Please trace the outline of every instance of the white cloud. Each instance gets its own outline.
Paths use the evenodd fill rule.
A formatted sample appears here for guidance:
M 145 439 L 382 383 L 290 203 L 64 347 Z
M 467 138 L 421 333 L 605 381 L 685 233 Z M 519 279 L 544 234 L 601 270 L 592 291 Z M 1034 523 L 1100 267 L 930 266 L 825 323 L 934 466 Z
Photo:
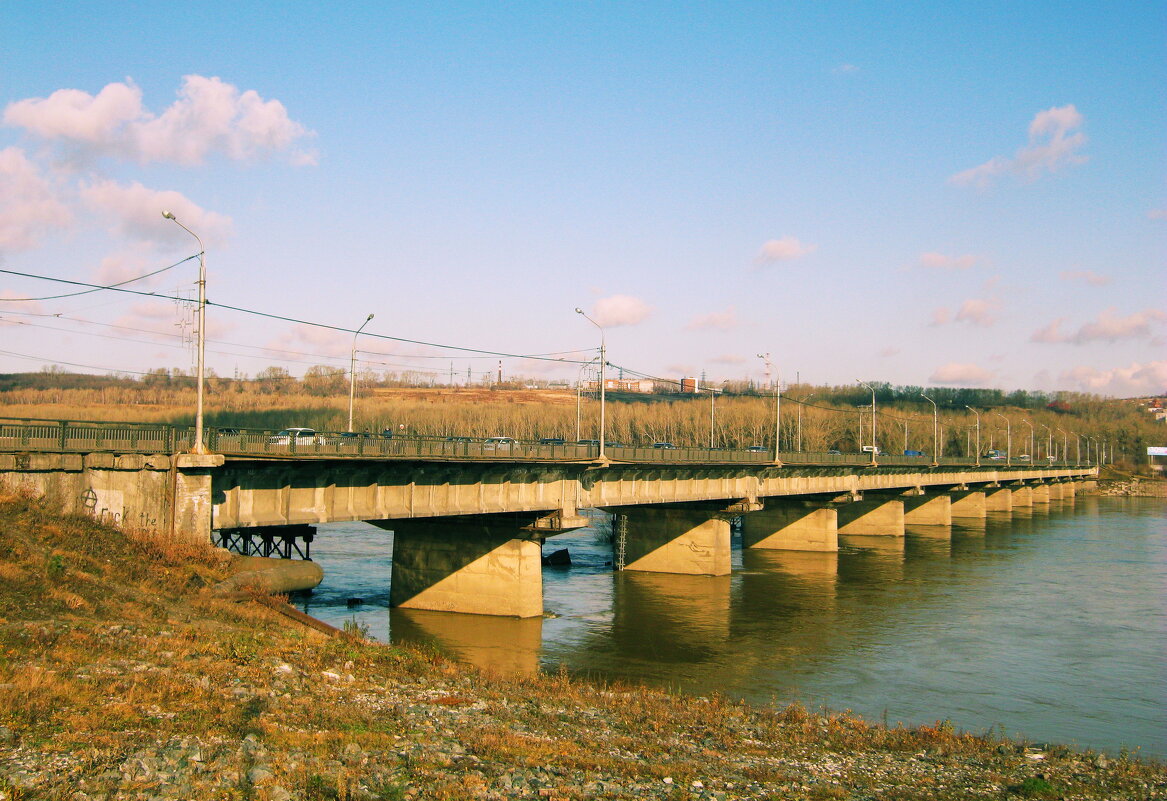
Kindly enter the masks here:
M 1167 394 L 1167 361 L 1155 361 L 1147 363 L 1132 363 L 1128 366 L 1103 370 L 1082 366 L 1061 373 L 1060 378 L 1064 381 L 1074 382 L 1082 391 L 1124 397 Z
M 952 311 L 946 307 L 939 307 L 933 310 L 931 322 L 928 324 L 932 327 L 937 327 L 948 324 L 952 318 Z
M 729 331 L 737 328 L 739 324 L 736 315 L 736 311 L 733 306 L 724 311 L 695 316 L 686 326 L 686 330 L 712 330 Z
M 785 236 L 780 239 L 773 239 L 765 242 L 754 261 L 758 265 L 780 261 L 793 260 L 817 251 L 817 244 L 804 244 L 794 236 Z
M 1032 179 L 1044 172 L 1054 172 L 1065 166 L 1084 163 L 1087 159 L 1078 152 L 1086 142 L 1085 134 L 1077 130 L 1083 123 L 1083 118 L 1073 104 L 1040 111 L 1029 124 L 1029 144 L 1017 151 L 1012 159 L 997 156 L 982 164 L 951 176 L 948 183 L 960 186 L 988 187 L 998 175 L 1013 174 Z
M 158 116 L 143 107 L 141 90 L 132 83 L 110 83 L 95 96 L 76 89 L 60 89 L 46 98 L 30 98 L 11 103 L 4 111 L 4 122 L 43 139 L 65 141 L 84 154 L 116 156 L 145 163 L 170 162 L 187 165 L 202 163 L 209 155 L 219 153 L 233 160 L 250 161 L 283 152 L 296 164 L 316 163 L 314 154 L 297 148 L 298 142 L 312 135 L 308 130 L 288 117 L 285 107 L 278 100 L 264 100 L 253 90 L 242 91 L 216 77 L 185 75 L 176 101 Z
M 881 349 L 877 354 L 882 358 L 888 358 L 896 356 L 901 353 L 901 349 L 896 347 L 889 346 Z
M 970 254 L 959 256 L 950 256 L 936 252 L 928 252 L 921 254 L 919 260 L 919 265 L 926 268 L 951 270 L 952 269 L 967 269 L 973 266 L 977 261 L 976 257 Z
M 966 322 L 983 327 L 991 326 L 996 320 L 996 311 L 999 305 L 995 300 L 974 298 L 965 301 L 955 315 L 955 321 L 960 322 Z
M 598 300 L 595 304 L 592 316 L 599 325 L 606 327 L 613 327 L 638 324 L 647 318 L 652 312 L 652 308 L 639 299 L 625 295 L 614 295 L 609 297 Z
M 735 354 L 722 354 L 711 359 L 711 362 L 715 364 L 736 365 L 742 364 L 748 362 L 745 357 Z
M 318 358 L 322 362 L 341 357 L 350 357 L 352 337 L 333 330 L 307 325 L 296 325 L 282 332 L 262 347 L 273 356 L 284 357 L 290 354 Z
M 1167 317 L 1162 311 L 1150 309 L 1123 317 L 1116 316 L 1112 307 L 1101 312 L 1097 321 L 1085 324 L 1074 334 L 1066 340 L 1075 344 L 1085 344 L 1096 341 L 1113 342 L 1124 339 L 1137 339 L 1151 337 L 1153 326 L 1163 322 Z
M 1073 282 L 1080 281 L 1095 286 L 1102 286 L 1110 283 L 1111 278 L 1108 276 L 1101 275 L 1089 270 L 1080 270 L 1076 271 L 1062 271 L 1060 275 L 1061 279 L 1068 282 Z
M 1065 335 L 1061 333 L 1060 326 L 1064 322 L 1064 318 L 1058 318 L 1045 327 L 1034 332 L 1030 337 L 1030 341 L 1041 343 L 1058 343 L 1066 341 Z
M 1149 211 L 1147 215 L 1149 219 L 1160 220 L 1167 220 L 1167 207 L 1162 209 L 1153 209 Z
M 189 235 L 171 221 L 162 218 L 162 211 L 170 211 L 184 225 L 196 233 L 207 247 L 224 242 L 231 232 L 231 220 L 226 216 L 204 210 L 177 191 L 169 190 L 152 190 L 136 182 L 127 187 L 106 179 L 83 187 L 80 192 L 82 199 L 92 207 L 102 212 L 113 221 L 113 231 L 136 240 L 165 241 L 176 245 L 180 242 L 195 245 Z
M 64 226 L 71 222 L 72 214 L 66 205 L 59 199 L 53 186 L 19 148 L 9 147 L 0 151 L 0 253 L 29 249 L 36 246 L 41 235 L 50 228 Z
M 941 385 L 970 386 L 984 386 L 993 379 L 993 373 L 974 364 L 950 362 L 937 368 L 929 378 L 929 383 Z
M 1060 318 L 1044 328 L 1032 333 L 1030 341 L 1044 343 L 1067 343 L 1081 345 L 1097 342 L 1115 342 L 1128 339 L 1144 339 L 1153 340 L 1155 333 L 1155 327 L 1167 321 L 1167 314 L 1159 310 L 1149 309 L 1123 317 L 1116 315 L 1112 307 L 1102 311 L 1096 321 L 1084 324 L 1073 334 L 1062 334 L 1059 327 L 1065 318 Z

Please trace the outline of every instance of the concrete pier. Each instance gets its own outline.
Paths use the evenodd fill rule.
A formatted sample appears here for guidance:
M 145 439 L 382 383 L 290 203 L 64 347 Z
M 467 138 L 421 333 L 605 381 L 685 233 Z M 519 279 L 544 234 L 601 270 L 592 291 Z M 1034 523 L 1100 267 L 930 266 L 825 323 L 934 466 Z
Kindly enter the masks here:
M 925 494 L 906 496 L 903 501 L 904 507 L 904 524 L 918 526 L 950 526 L 952 522 L 952 501 L 948 495 L 940 494 L 929 495 Z
M 949 494 L 951 501 L 950 515 L 952 519 L 969 520 L 978 520 L 986 518 L 989 507 L 988 495 L 986 491 L 980 490 L 952 490 Z
M 808 501 L 768 499 L 765 510 L 744 515 L 742 525 L 743 548 L 803 551 L 836 552 L 838 548 L 838 513 L 836 509 Z
M 838 534 L 904 537 L 904 500 L 898 500 L 874 499 L 876 500 L 862 500 L 839 504 L 835 506 L 838 513 Z
M 1013 490 L 1005 487 L 999 487 L 985 490 L 985 503 L 987 511 L 998 512 L 1011 512 L 1014 505 Z
M 435 518 L 404 521 L 370 521 L 394 531 L 393 557 L 389 604 L 396 607 L 524 618 L 543 615 L 541 548 L 539 540 L 525 537 L 528 533 L 510 519 L 495 521 L 483 517 L 472 516 L 457 518 Z
M 730 573 L 730 526 L 728 518 L 701 511 L 656 506 L 623 508 L 611 510 L 627 517 L 624 570 L 695 575 L 726 575 Z

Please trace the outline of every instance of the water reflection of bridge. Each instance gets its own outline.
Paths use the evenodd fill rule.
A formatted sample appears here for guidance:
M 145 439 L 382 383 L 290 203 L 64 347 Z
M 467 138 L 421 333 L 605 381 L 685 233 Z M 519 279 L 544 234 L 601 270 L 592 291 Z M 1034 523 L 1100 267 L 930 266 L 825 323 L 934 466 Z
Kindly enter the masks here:
M 954 562 L 985 559 L 987 535 L 994 537 L 993 559 L 1010 559 L 998 546 L 1032 534 L 1036 519 L 1072 513 L 1076 502 L 1069 498 L 1035 507 L 1016 520 L 1007 512 L 992 512 L 983 519 L 962 521 L 950 527 L 908 526 L 904 536 L 843 535 L 838 552 L 736 549 L 734 573 L 722 576 L 622 572 L 588 578 L 587 587 L 574 592 L 591 592 L 603 578 L 603 615 L 590 612 L 575 627 L 587 632 L 567 638 L 547 654 L 543 619 L 491 618 L 394 609 L 390 613 L 393 640 L 432 642 L 455 657 L 490 670 L 526 674 L 554 667 L 558 657 L 576 673 L 704 692 L 714 688 L 740 691 L 766 701 L 765 680 L 773 682 L 772 692 L 787 697 L 816 671 L 833 670 L 837 660 L 854 666 L 855 652 L 889 640 L 905 613 L 944 620 L 946 597 L 933 595 L 928 586 L 952 572 Z M 547 597 L 548 606 L 559 608 L 554 596 Z M 861 670 L 848 680 L 864 682 Z

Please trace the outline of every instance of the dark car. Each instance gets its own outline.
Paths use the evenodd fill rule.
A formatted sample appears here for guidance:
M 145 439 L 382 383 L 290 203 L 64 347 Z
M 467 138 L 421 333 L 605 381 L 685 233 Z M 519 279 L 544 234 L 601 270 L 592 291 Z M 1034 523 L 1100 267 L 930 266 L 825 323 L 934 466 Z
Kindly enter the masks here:
M 747 452 L 768 453 L 770 449 L 764 446 L 756 445 L 752 445 L 747 448 Z
M 828 456 L 829 455 L 842 455 L 841 451 L 837 449 L 831 449 L 827 451 Z
M 670 442 L 655 442 L 652 447 L 655 449 L 677 449 L 677 446 Z
M 539 444 L 544 445 L 564 445 L 566 441 L 562 438 L 551 437 L 547 438 L 543 438 L 539 440 Z

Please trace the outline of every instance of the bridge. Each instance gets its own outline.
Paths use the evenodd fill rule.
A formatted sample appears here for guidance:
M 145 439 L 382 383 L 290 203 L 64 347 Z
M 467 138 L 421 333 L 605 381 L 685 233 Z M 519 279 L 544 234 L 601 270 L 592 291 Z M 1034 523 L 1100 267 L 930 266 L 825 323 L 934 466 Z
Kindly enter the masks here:
M 988 514 L 1067 501 L 1097 478 L 1096 465 L 824 453 L 759 453 L 751 450 L 610 447 L 602 460 L 594 444 L 551 444 L 312 433 L 304 437 L 223 428 L 206 431 L 209 454 L 192 453 L 191 431 L 170 426 L 0 419 L 0 482 L 32 487 L 64 508 L 173 538 L 263 541 L 287 557 L 297 542 L 310 542 L 316 524 L 362 520 L 395 532 L 389 603 L 401 607 L 522 617 L 542 615 L 541 546 L 549 536 L 589 525 L 580 509 L 599 508 L 614 515 L 614 562 L 617 569 L 698 575 L 729 574 L 731 522 L 740 519 L 744 548 L 837 551 L 840 533 L 903 537 L 907 526 L 929 526 L 943 533 L 954 521 L 984 519 Z

